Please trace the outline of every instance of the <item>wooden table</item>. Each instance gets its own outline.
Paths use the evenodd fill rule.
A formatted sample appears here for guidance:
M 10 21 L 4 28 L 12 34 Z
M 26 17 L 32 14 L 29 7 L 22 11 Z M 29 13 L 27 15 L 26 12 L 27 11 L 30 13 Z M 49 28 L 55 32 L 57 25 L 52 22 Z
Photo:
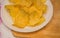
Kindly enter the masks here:
M 53 5 L 54 10 L 54 14 L 52 20 L 46 25 L 48 26 L 46 26 L 42 29 L 36 32 L 30 33 L 20 33 L 12 31 L 13 35 L 17 38 L 21 38 L 19 37 L 24 38 L 60 38 L 60 0 L 51 0 L 51 1 Z

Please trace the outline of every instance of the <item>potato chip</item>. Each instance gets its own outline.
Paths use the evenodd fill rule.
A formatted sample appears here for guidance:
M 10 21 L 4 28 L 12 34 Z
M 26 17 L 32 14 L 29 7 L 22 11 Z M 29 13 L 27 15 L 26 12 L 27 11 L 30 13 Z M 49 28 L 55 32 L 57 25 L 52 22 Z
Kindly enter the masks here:
M 11 5 L 8 5 L 6 7 L 7 10 L 9 11 L 9 13 L 14 21 L 14 24 L 13 25 L 17 27 L 21 27 L 22 28 L 24 27 L 27 26 L 28 23 L 28 15 L 25 12 L 25 11 L 18 8 L 19 8 Z M 9 10 L 8 10 L 9 9 Z
M 33 4 L 41 4 L 46 2 L 46 0 L 32 0 Z
M 31 6 L 32 3 L 31 0 L 8 0 L 11 2 L 15 4 L 28 7 Z
M 42 16 L 39 20 L 39 22 L 38 22 L 34 25 L 29 25 L 33 27 L 35 26 L 40 25 L 45 21 L 45 18 Z
M 42 15 L 42 11 L 41 11 L 37 9 L 33 6 L 31 7 L 29 13 L 30 11 L 30 17 L 29 15 L 30 19 L 30 23 L 29 21 L 30 25 L 34 25 L 39 22 L 40 18 Z
M 39 0 L 43 3 L 45 3 L 47 1 L 45 0 Z
M 38 5 L 34 6 L 38 9 L 43 11 L 43 13 L 46 13 L 47 7 L 47 5 L 43 4 Z

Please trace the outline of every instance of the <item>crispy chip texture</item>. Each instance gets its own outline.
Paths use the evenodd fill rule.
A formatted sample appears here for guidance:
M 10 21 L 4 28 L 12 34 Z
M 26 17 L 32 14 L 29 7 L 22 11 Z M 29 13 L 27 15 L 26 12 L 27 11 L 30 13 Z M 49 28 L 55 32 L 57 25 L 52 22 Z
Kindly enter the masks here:
M 23 28 L 27 26 L 29 26 L 33 27 L 39 25 L 37 24 L 42 24 L 45 20 L 44 16 L 43 18 L 44 13 L 46 13 L 47 9 L 47 5 L 45 4 L 46 0 L 8 0 L 12 3 L 15 3 L 12 5 L 5 5 L 6 10 L 7 10 L 12 18 L 13 22 L 14 22 L 13 26 L 15 26 L 19 28 Z

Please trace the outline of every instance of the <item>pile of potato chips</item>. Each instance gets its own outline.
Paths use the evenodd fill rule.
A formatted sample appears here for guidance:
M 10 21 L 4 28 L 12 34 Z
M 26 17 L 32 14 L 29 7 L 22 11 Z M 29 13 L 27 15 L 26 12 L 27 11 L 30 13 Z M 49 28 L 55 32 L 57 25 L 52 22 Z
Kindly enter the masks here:
M 47 5 L 45 4 L 46 2 L 46 0 L 9 0 L 10 3 L 12 3 L 12 5 L 5 5 L 6 10 L 7 10 L 12 18 L 13 22 L 14 22 L 13 26 L 15 26 L 19 28 L 23 28 L 27 26 L 33 27 L 39 25 L 37 24 L 42 24 L 45 20 L 45 18 L 43 16 L 47 10 Z

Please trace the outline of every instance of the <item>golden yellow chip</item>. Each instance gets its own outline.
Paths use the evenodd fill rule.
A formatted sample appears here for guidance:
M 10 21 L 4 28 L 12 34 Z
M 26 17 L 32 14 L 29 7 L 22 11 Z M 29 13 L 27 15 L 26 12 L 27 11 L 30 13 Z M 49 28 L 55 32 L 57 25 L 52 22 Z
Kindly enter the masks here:
M 14 26 L 23 28 L 23 27 L 27 26 L 28 22 L 28 15 L 24 12 L 26 11 L 19 9 L 16 5 L 16 7 L 11 5 L 7 5 L 6 8 L 9 12 L 9 13 L 14 21 L 14 25 L 13 23 Z
M 31 0 L 8 0 L 11 2 L 15 4 L 28 7 L 32 4 Z
M 43 4 L 39 4 L 41 5 L 36 5 L 35 7 L 40 10 L 42 10 L 43 13 L 45 13 L 47 9 L 47 5 Z
M 45 20 L 46 19 L 42 16 L 40 19 L 40 20 L 36 25 L 42 24 Z
M 29 8 L 27 7 L 22 7 L 22 8 L 28 15 L 29 11 Z
M 46 0 L 32 0 L 33 4 L 41 4 L 46 2 Z
M 33 27 L 35 26 L 40 25 L 45 21 L 45 18 L 42 16 L 39 20 L 39 22 L 38 22 L 34 25 L 29 25 Z
M 33 6 L 29 9 L 30 11 L 29 10 L 30 14 L 29 18 L 30 17 L 29 23 L 30 25 L 34 25 L 39 22 L 40 18 L 42 15 L 42 11 L 41 11 L 37 9 Z
M 47 1 L 45 0 L 39 0 L 43 3 L 45 3 Z

